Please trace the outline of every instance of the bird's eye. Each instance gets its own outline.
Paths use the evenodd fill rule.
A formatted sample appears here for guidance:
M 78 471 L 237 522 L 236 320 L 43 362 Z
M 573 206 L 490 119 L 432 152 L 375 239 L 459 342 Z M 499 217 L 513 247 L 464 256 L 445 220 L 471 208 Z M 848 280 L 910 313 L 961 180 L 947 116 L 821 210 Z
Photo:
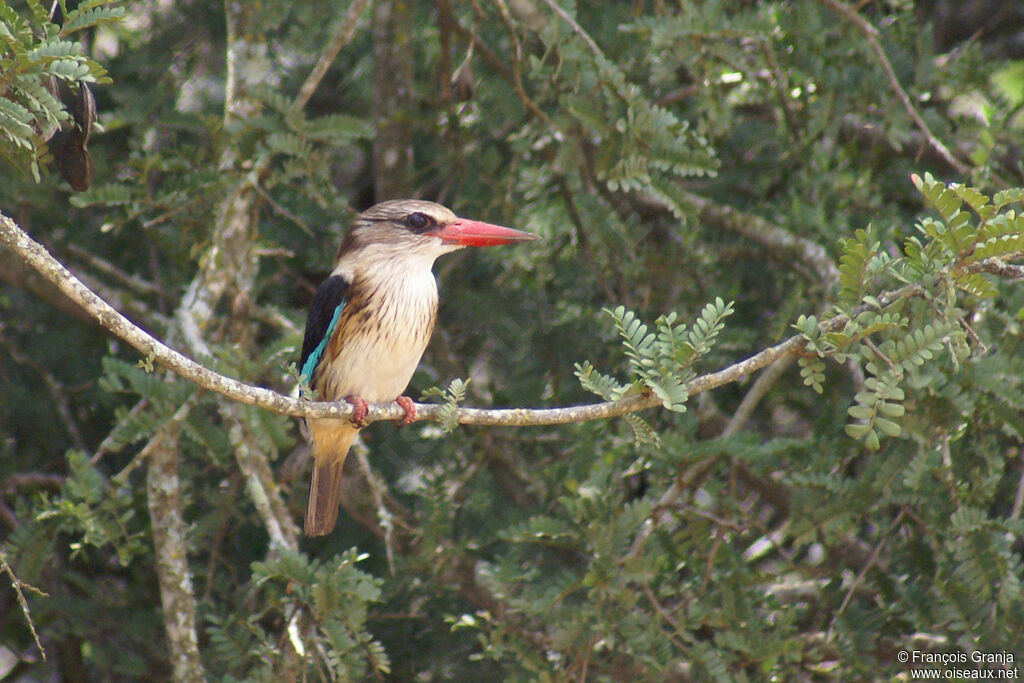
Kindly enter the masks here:
M 418 212 L 410 214 L 407 218 L 407 223 L 410 228 L 416 231 L 423 231 L 432 225 L 433 222 L 428 215 Z

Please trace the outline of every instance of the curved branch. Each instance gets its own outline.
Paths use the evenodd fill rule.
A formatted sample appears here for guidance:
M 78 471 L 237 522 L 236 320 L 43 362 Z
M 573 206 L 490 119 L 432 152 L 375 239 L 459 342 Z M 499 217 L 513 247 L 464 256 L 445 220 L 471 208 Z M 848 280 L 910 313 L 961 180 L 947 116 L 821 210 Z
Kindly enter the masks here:
M 109 331 L 155 362 L 187 380 L 243 404 L 255 406 L 280 414 L 311 418 L 351 418 L 354 408 L 346 402 L 314 402 L 287 396 L 265 388 L 253 386 L 210 370 L 151 336 L 115 310 L 87 287 L 4 214 L 0 213 L 0 243 L 10 248 Z M 649 392 L 628 396 L 620 400 L 558 408 L 534 409 L 526 408 L 504 409 L 458 408 L 455 416 L 457 423 L 498 426 L 537 426 L 581 422 L 620 416 L 661 405 L 661 401 Z M 687 393 L 693 395 L 737 381 L 787 356 L 801 352 L 806 340 L 802 335 L 795 335 L 746 359 L 718 371 L 694 378 L 686 386 Z M 396 404 L 372 404 L 365 421 L 398 420 L 405 416 L 405 410 Z M 925 292 L 919 285 L 907 285 L 899 289 L 880 294 L 875 299 L 884 307 L 898 300 L 921 296 Z M 417 420 L 437 421 L 444 406 L 437 404 L 416 404 Z M 847 323 L 847 316 L 839 315 L 821 323 L 823 331 L 837 330 Z
M 942 158 L 950 166 L 963 175 L 967 175 L 969 171 L 968 167 L 955 157 L 943 143 L 936 137 L 915 107 L 907 93 L 901 85 L 891 63 L 878 39 L 878 30 L 854 8 L 839 0 L 817 0 L 822 4 L 850 21 L 867 42 L 876 59 L 885 73 L 891 88 L 901 103 L 905 111 L 922 133 L 929 144 Z
M 354 408 L 346 402 L 314 402 L 286 396 L 265 388 L 253 386 L 214 372 L 156 339 L 123 316 L 88 288 L 9 218 L 0 213 L 0 243 L 5 244 L 82 308 L 103 327 L 155 362 L 191 382 L 244 404 L 256 406 L 277 413 L 295 416 L 349 418 Z M 458 408 L 457 421 L 462 424 L 521 426 L 559 424 L 615 417 L 660 405 L 660 400 L 649 394 L 637 394 L 619 400 L 561 408 L 537 409 L 492 409 Z M 794 337 L 723 370 L 696 378 L 686 387 L 692 395 L 739 379 L 802 347 L 802 337 Z M 370 405 L 366 421 L 402 419 L 405 411 L 397 404 Z M 443 406 L 435 404 L 417 404 L 417 420 L 438 420 Z
M 321 53 L 316 64 L 301 87 L 291 105 L 291 110 L 296 113 L 302 110 L 314 93 L 342 48 L 350 42 L 355 32 L 360 17 L 369 0 L 354 0 L 350 5 L 345 17 L 334 36 L 331 42 Z
M 811 267 L 819 277 L 826 290 L 839 280 L 839 272 L 837 266 L 824 247 L 814 241 L 797 235 L 756 215 L 739 210 L 727 205 L 720 204 L 695 193 L 684 192 L 686 200 L 692 203 L 697 210 L 699 219 L 719 226 L 782 253 L 792 254 Z

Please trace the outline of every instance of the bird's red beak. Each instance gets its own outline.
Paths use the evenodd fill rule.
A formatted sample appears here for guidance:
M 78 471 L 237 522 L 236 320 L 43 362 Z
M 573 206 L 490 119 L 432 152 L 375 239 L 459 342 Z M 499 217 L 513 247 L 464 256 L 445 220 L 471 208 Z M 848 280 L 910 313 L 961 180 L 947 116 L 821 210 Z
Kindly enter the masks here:
M 445 242 L 466 246 L 481 247 L 536 240 L 540 237 L 531 233 L 477 221 L 457 217 L 455 221 L 445 226 L 435 234 Z

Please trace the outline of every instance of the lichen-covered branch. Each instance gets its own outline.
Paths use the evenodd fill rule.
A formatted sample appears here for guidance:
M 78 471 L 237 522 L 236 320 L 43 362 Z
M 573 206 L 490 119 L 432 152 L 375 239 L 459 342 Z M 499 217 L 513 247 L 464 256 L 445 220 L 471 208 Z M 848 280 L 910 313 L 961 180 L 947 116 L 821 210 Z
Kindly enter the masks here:
M 221 413 L 228 428 L 228 434 L 236 460 L 245 479 L 247 492 L 257 511 L 270 538 L 272 551 L 284 548 L 295 549 L 298 545 L 298 531 L 293 518 L 289 515 L 265 455 L 259 445 L 252 436 L 246 422 L 244 409 L 235 402 L 222 406 Z
M 188 565 L 186 527 L 182 514 L 182 504 L 178 471 L 178 426 L 187 413 L 187 403 L 149 442 L 139 456 L 148 458 L 147 477 L 147 497 L 156 556 L 155 564 L 160 591 L 174 681 L 205 681 L 205 675 L 199 653 L 191 572 Z
M 147 358 L 189 381 L 239 402 L 282 414 L 307 417 L 352 417 L 353 407 L 346 402 L 312 402 L 287 396 L 265 388 L 253 386 L 214 372 L 166 345 L 126 319 L 90 290 L 10 219 L 0 213 L 0 242 L 20 254 L 30 265 L 55 284 L 103 327 L 144 354 Z M 660 399 L 645 393 L 632 395 L 619 400 L 559 408 L 533 408 L 492 409 L 458 408 L 455 420 L 461 424 L 519 426 L 532 426 L 573 423 L 621 416 L 660 405 Z M 697 377 L 687 385 L 688 394 L 692 395 L 737 381 L 803 348 L 804 337 L 797 335 L 721 370 Z M 397 404 L 378 404 L 370 406 L 366 421 L 397 420 L 404 416 L 404 410 Z M 922 289 L 914 284 L 875 297 L 884 306 L 897 300 L 921 296 Z M 417 419 L 438 421 L 443 406 L 434 404 L 417 404 Z M 848 320 L 844 315 L 822 322 L 825 329 L 838 329 Z

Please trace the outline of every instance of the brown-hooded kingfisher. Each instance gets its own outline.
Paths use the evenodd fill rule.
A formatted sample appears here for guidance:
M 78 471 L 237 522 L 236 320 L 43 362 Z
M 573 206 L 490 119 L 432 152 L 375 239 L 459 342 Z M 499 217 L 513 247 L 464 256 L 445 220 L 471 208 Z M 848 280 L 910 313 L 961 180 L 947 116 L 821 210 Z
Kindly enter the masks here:
M 429 341 L 437 315 L 438 293 L 432 267 L 438 256 L 468 246 L 490 246 L 538 239 L 535 234 L 457 217 L 452 211 L 435 203 L 416 200 L 395 200 L 379 203 L 357 217 L 338 250 L 332 272 L 317 291 L 308 316 L 302 348 L 300 375 L 321 401 L 346 400 L 356 408 L 352 420 L 328 418 L 307 420 L 314 463 L 304 528 L 308 536 L 328 535 L 336 525 L 343 467 L 347 453 L 365 419 L 368 402 L 397 401 L 405 410 L 404 424 L 416 418 L 413 400 L 402 396 Z

